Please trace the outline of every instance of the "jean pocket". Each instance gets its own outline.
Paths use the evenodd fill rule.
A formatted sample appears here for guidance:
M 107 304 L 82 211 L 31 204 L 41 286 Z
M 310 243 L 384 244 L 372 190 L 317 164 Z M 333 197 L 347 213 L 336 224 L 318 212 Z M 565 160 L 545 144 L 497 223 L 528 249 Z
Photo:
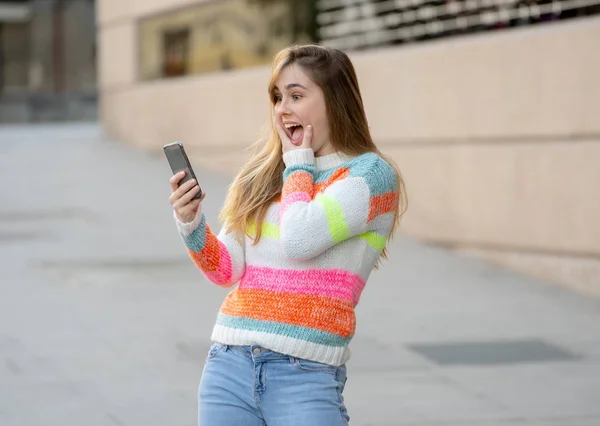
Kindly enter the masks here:
M 309 360 L 298 358 L 293 358 L 293 365 L 297 368 L 304 371 L 311 372 L 328 372 L 326 373 L 336 374 L 339 368 L 339 367 L 331 365 Z

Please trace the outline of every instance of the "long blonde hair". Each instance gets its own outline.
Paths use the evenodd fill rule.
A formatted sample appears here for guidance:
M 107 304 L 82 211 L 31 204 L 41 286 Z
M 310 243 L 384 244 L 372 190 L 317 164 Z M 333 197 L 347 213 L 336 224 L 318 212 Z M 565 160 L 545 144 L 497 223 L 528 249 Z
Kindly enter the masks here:
M 378 150 L 371 137 L 354 67 L 346 54 L 337 49 L 316 45 L 289 46 L 275 56 L 268 88 L 272 114 L 274 102 L 273 90 L 277 79 L 282 69 L 292 64 L 298 64 L 323 91 L 330 130 L 330 142 L 335 150 L 351 156 L 356 156 L 370 152 L 377 153 L 394 168 L 397 176 L 397 185 L 400 196 L 398 205 L 395 210 L 394 221 L 389 237 L 393 235 L 406 208 L 407 202 L 404 184 L 399 169 L 393 161 Z M 254 245 L 260 240 L 262 223 L 270 205 L 280 197 L 283 184 L 283 174 L 285 167 L 282 157 L 282 143 L 271 123 L 263 129 L 264 135 L 252 145 L 254 153 L 242 168 L 234 180 L 230 188 L 220 215 L 221 221 L 225 223 L 229 232 L 235 232 L 240 239 L 246 235 L 251 225 L 256 223 Z M 382 257 L 387 257 L 385 248 L 382 253 Z

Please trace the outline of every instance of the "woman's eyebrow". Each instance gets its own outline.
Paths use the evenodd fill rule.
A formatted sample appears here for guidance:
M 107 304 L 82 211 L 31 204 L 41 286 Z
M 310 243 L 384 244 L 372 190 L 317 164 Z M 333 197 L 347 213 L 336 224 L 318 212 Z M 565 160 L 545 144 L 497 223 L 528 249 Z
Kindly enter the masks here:
M 290 90 L 292 88 L 298 87 L 308 91 L 309 89 L 302 85 L 298 83 L 289 83 L 291 84 L 287 84 L 285 87 L 286 90 Z M 279 90 L 278 86 L 274 86 L 273 89 L 273 91 L 279 91 Z
M 298 83 L 291 83 L 287 85 L 286 84 L 286 89 L 288 90 L 295 87 L 299 87 L 305 90 L 309 90 L 307 88 L 302 85 Z

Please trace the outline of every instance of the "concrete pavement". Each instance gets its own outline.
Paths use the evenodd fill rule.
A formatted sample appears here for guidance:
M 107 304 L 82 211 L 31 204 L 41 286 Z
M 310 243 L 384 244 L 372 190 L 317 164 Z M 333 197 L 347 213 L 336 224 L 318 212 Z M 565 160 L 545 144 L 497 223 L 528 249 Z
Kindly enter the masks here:
M 174 226 L 168 201 L 170 172 L 164 159 L 106 139 L 94 123 L 0 127 L 0 426 L 107 426 L 192 426 L 196 424 L 196 391 L 216 314 L 226 292 L 207 282 L 188 259 Z M 600 426 L 600 301 L 483 263 L 397 237 L 381 270 L 374 272 L 358 308 L 358 325 L 345 395 L 352 426 L 432 425 L 463 426 Z M 212 227 L 218 228 L 217 215 L 230 179 L 198 169 L 198 177 L 208 195 L 204 207 Z

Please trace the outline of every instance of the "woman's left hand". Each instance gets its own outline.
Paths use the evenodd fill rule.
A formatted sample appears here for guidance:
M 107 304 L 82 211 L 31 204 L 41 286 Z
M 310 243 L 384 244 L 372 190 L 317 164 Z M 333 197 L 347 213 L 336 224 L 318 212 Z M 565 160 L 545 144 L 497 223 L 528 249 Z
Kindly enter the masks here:
M 296 149 L 304 149 L 311 148 L 311 144 L 313 129 L 311 125 L 309 125 L 303 129 L 303 135 L 301 143 L 297 144 L 293 143 L 289 137 L 287 133 L 281 124 L 275 119 L 275 125 L 279 136 L 282 142 L 282 148 L 284 153 Z

